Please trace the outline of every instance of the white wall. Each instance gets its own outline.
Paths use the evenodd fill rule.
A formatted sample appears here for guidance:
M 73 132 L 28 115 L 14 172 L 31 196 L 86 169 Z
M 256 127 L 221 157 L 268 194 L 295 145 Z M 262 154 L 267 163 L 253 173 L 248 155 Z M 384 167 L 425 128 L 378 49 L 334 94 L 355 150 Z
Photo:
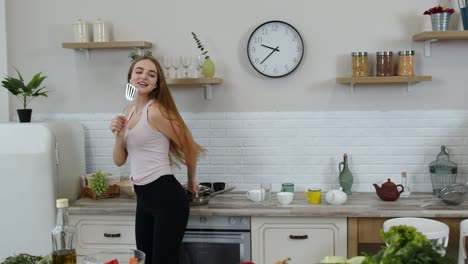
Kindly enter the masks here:
M 5 8 L 5 0 L 0 0 L 0 75 L 3 76 L 7 73 L 7 52 L 6 41 Z M 0 88 L 0 122 L 9 121 L 9 102 L 8 93 L 6 89 Z
M 395 0 L 313 1 L 304 0 L 286 1 L 269 0 L 249 1 L 225 1 L 203 0 L 194 1 L 106 0 L 97 1 L 89 0 L 72 1 L 52 0 L 35 1 L 25 0 L 7 0 L 7 32 L 9 65 L 18 67 L 28 79 L 36 72 L 42 71 L 49 76 L 45 83 L 54 91 L 48 99 L 40 98 L 32 103 L 35 113 L 119 112 L 125 105 L 123 89 L 129 64 L 127 57 L 129 50 L 91 50 L 89 61 L 83 52 L 61 48 L 61 43 L 73 40 L 72 25 L 78 17 L 90 21 L 102 18 L 112 23 L 114 40 L 147 40 L 154 44 L 152 51 L 157 55 L 194 55 L 198 53 L 190 34 L 191 30 L 197 32 L 216 64 L 218 77 L 224 78 L 224 84 L 215 86 L 212 101 L 204 101 L 202 87 L 171 87 L 180 110 L 192 112 L 297 111 L 324 111 L 347 110 L 371 111 L 406 110 L 468 109 L 464 71 L 468 54 L 467 41 L 441 41 L 432 44 L 432 57 L 423 57 L 423 42 L 412 42 L 412 35 L 430 29 L 430 17 L 421 14 L 438 2 L 434 0 L 420 1 Z M 302 34 L 306 50 L 302 64 L 292 75 L 279 79 L 269 79 L 258 74 L 249 64 L 246 54 L 246 43 L 250 34 L 259 24 L 272 19 L 284 20 L 295 26 Z M 350 95 L 348 86 L 336 84 L 336 76 L 350 76 L 350 52 L 364 50 L 370 52 L 372 61 L 377 50 L 401 50 L 416 49 L 417 75 L 433 75 L 433 82 L 415 83 L 408 94 L 405 85 L 358 85 L 355 93 Z M 12 101 L 11 111 L 16 109 L 18 102 Z

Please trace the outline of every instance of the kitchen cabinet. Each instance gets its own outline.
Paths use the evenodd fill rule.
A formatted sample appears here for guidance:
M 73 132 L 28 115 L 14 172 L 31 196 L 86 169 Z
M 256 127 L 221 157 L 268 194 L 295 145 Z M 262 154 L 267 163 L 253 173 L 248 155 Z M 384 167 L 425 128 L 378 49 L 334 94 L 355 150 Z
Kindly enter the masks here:
M 358 255 L 363 252 L 371 255 L 378 252 L 384 244 L 380 236 L 380 231 L 383 227 L 383 223 L 390 218 L 372 217 L 353 217 L 348 219 L 348 257 L 350 258 Z M 449 242 L 447 252 L 446 254 L 454 257 L 458 256 L 459 235 L 460 223 L 465 218 L 430 218 L 444 223 L 449 226 Z
M 86 255 L 108 249 L 125 248 L 136 248 L 135 235 L 134 236 L 135 231 L 134 216 L 130 215 L 101 215 L 79 214 L 71 214 L 69 217 L 70 224 L 76 227 L 77 231 L 76 250 L 77 255 L 82 257 Z
M 347 231 L 346 218 L 321 218 L 299 217 L 251 217 L 251 224 L 252 248 L 252 261 L 257 264 L 269 264 L 274 263 L 279 260 L 283 260 L 290 256 L 292 263 L 318 263 L 324 256 L 333 255 L 346 257 L 347 239 Z
M 448 31 L 429 31 L 416 34 L 412 37 L 413 41 L 424 41 L 424 55 L 426 56 L 430 56 L 431 52 L 431 43 L 441 40 L 468 40 L 468 31 L 464 30 L 450 30 Z

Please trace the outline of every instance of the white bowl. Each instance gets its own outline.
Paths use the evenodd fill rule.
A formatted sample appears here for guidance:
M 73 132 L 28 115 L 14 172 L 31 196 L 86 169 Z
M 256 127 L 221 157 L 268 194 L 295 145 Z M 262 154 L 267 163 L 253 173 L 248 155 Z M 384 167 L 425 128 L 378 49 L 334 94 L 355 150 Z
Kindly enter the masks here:
M 278 193 L 277 194 L 277 198 L 279 203 L 283 205 L 287 205 L 291 203 L 293 201 L 294 197 L 294 193 L 290 192 L 280 192 Z

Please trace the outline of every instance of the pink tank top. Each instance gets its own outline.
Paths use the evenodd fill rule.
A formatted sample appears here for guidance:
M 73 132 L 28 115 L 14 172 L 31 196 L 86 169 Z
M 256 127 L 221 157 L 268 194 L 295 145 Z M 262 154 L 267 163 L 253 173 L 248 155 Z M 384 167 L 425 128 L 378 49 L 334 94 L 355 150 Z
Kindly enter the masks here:
M 140 119 L 132 129 L 127 128 L 125 135 L 125 140 L 128 153 L 128 157 L 130 162 L 130 180 L 136 185 L 144 185 L 149 183 L 164 175 L 173 174 L 170 164 L 169 157 L 169 152 L 170 140 L 162 133 L 151 128 L 148 123 L 148 107 L 154 102 L 151 99 L 143 109 Z M 128 121 L 132 116 L 135 110 L 134 106 L 128 118 Z

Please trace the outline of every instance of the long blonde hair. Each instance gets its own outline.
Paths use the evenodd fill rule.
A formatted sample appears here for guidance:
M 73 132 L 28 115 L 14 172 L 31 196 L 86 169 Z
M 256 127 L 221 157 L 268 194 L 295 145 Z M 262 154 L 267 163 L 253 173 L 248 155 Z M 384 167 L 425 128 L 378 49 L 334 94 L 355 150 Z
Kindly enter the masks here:
M 186 164 L 186 158 L 181 146 L 186 145 L 191 149 L 188 151 L 196 151 L 197 155 L 205 154 L 207 150 L 195 142 L 188 128 L 182 118 L 173 99 L 168 87 L 164 76 L 162 67 L 156 59 L 150 56 L 143 56 L 133 61 L 133 62 L 128 71 L 128 77 L 127 81 L 130 81 L 135 64 L 143 60 L 149 60 L 156 66 L 157 72 L 157 79 L 156 86 L 150 94 L 150 97 L 162 107 L 161 112 L 165 118 L 169 119 L 172 129 L 175 131 L 174 126 L 175 125 L 179 126 L 180 130 L 180 134 L 175 132 L 179 140 L 181 147 L 171 140 L 169 150 L 169 156 L 171 164 L 178 166 L 179 163 Z

